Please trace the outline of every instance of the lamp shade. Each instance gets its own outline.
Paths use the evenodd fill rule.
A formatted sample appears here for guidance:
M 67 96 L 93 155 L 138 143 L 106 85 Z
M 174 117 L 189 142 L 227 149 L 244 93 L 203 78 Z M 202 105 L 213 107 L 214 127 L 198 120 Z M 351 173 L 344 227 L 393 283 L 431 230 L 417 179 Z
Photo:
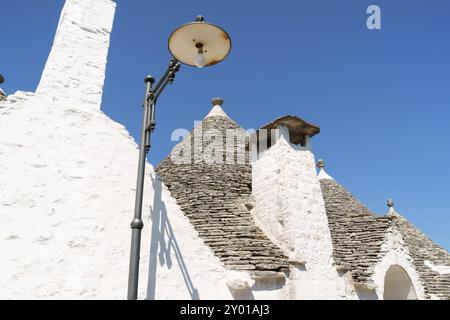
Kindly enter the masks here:
M 192 66 L 198 66 L 198 61 L 199 53 L 202 54 L 203 66 L 212 66 L 224 60 L 228 55 L 231 50 L 232 43 L 228 34 L 218 26 L 205 22 L 203 18 L 199 15 L 196 22 L 189 23 L 182 26 L 175 30 L 171 35 L 168 43 L 171 54 L 179 61 L 184 64 Z

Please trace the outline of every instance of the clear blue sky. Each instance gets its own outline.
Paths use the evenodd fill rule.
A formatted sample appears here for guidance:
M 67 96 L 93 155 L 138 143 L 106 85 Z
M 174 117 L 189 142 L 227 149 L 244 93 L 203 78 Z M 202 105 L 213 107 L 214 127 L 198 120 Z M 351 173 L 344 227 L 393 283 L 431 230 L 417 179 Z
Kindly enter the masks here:
M 193 19 L 198 14 L 226 29 L 233 39 L 233 51 L 226 61 L 214 67 L 201 70 L 184 66 L 177 78 L 175 84 L 167 89 L 158 106 L 158 125 L 150 161 L 155 164 L 171 151 L 170 133 L 177 128 L 193 128 L 193 120 L 201 120 L 210 109 L 210 99 L 217 96 L 225 99 L 224 110 L 245 128 L 256 128 L 282 115 L 294 114 L 321 126 L 323 132 L 313 140 L 316 156 L 326 160 L 328 172 L 377 213 L 386 213 L 385 199 L 392 197 L 396 204 L 396 209 L 441 245 L 450 250 L 450 141 L 450 0 L 371 1 L 355 0 L 262 1 L 258 0 L 234 1 L 181 1 L 118 0 L 118 8 L 112 39 L 102 111 L 125 126 L 137 138 L 141 119 L 141 104 L 144 89 L 143 78 L 148 72 L 157 77 L 164 71 L 168 60 L 167 39 L 174 28 Z M 8 94 L 18 90 L 35 91 L 52 43 L 63 0 L 0 0 L 0 71 L 8 80 L 2 87 Z M 372 32 L 366 28 L 366 10 L 369 4 L 378 4 L 382 11 L 382 30 Z

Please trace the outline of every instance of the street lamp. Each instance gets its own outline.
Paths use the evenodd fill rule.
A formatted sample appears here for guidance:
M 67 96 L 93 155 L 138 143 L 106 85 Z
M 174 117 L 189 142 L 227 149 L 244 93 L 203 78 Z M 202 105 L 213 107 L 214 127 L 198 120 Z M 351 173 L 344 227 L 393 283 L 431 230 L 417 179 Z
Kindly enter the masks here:
M 151 146 L 150 137 L 156 126 L 155 115 L 156 103 L 160 95 L 169 83 L 173 83 L 176 74 L 180 69 L 182 63 L 191 66 L 195 66 L 201 68 L 214 65 L 224 60 L 228 55 L 231 49 L 231 39 L 225 31 L 217 26 L 206 22 L 202 16 L 197 16 L 196 21 L 181 26 L 172 33 L 168 41 L 169 49 L 173 57 L 166 72 L 154 88 L 155 79 L 151 76 L 145 77 L 146 89 L 144 104 L 144 111 L 139 158 L 136 193 L 135 204 L 134 218 L 131 224 L 132 234 L 130 260 L 128 288 L 128 300 L 137 300 L 138 290 L 141 231 L 144 225 L 142 219 L 143 196 L 145 172 L 146 158 Z

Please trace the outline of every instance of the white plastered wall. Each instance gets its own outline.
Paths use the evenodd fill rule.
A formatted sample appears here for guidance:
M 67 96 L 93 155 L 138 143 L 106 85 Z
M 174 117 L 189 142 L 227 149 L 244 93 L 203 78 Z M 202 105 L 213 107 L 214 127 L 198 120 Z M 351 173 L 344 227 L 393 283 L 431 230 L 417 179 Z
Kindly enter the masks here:
M 129 225 L 133 216 L 138 154 L 137 145 L 123 126 L 113 121 L 100 111 L 101 92 L 109 38 L 108 26 L 112 26 L 115 3 L 108 0 L 68 0 L 64 8 L 54 45 L 37 94 L 18 92 L 0 104 L 0 267 L 0 299 L 126 299 L 131 231 Z M 148 164 L 143 215 L 145 224 L 142 240 L 139 297 L 143 299 L 225 299 L 232 298 L 226 282 L 226 273 L 222 264 L 202 241 L 167 190 L 155 177 L 153 168 Z M 96 68 L 86 61 L 79 65 L 70 59 L 75 50 L 89 55 L 96 47 L 99 51 L 89 59 L 95 59 Z M 54 73 L 65 71 L 65 78 Z
M 331 237 L 320 185 L 315 167 L 314 155 L 310 147 L 297 146 L 290 143 L 288 128 L 280 127 L 281 136 L 273 146 L 259 155 L 258 159 L 253 162 L 253 195 L 255 199 L 255 206 L 252 212 L 258 225 L 290 258 L 298 267 L 292 267 L 286 286 L 286 297 L 290 299 L 351 299 L 355 298 L 353 286 L 348 276 L 339 274 L 334 266 Z
M 381 248 L 380 262 L 374 266 L 373 281 L 378 299 L 383 299 L 384 293 L 385 277 L 387 272 L 391 266 L 396 265 L 402 267 L 408 275 L 411 280 L 413 286 L 418 300 L 423 300 L 427 297 L 425 297 L 424 289 L 422 285 L 418 274 L 412 263 L 412 258 L 409 252 L 408 248 L 404 242 L 401 232 L 395 226 L 391 226 L 387 231 L 385 240 Z
M 61 15 L 51 52 L 49 56 L 36 93 L 48 97 L 65 105 L 76 104 L 78 108 L 100 108 L 106 69 L 106 63 L 110 40 L 110 35 L 112 28 L 116 6 L 116 2 L 109 0 L 66 0 Z

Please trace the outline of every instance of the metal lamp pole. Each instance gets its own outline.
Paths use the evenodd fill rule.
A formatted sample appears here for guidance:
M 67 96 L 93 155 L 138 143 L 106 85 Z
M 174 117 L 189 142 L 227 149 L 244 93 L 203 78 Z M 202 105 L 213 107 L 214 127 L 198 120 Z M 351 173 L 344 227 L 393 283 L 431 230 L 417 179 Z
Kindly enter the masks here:
M 135 205 L 134 218 L 131 223 L 132 235 L 129 272 L 128 292 L 127 296 L 129 300 L 137 300 L 138 294 L 139 267 L 141 239 L 141 232 L 144 226 L 142 219 L 142 215 L 144 184 L 145 175 L 146 157 L 151 147 L 150 137 L 156 126 L 155 113 L 157 100 L 168 84 L 172 84 L 178 71 L 179 71 L 182 63 L 186 65 L 193 66 L 200 68 L 211 66 L 220 62 L 227 57 L 231 49 L 231 39 L 225 31 L 217 26 L 206 22 L 202 16 L 198 16 L 195 22 L 188 23 L 180 27 L 173 32 L 169 39 L 169 50 L 174 58 L 171 59 L 168 69 L 155 87 L 152 87 L 156 80 L 150 76 L 145 77 L 146 89 L 144 103 L 144 110 L 139 157 Z
M 181 65 L 176 59 L 172 59 L 168 69 L 163 77 L 159 82 L 155 89 L 151 88 L 156 80 L 151 76 L 145 77 L 146 89 L 144 104 L 144 110 L 139 158 L 134 217 L 131 223 L 132 235 L 128 288 L 128 300 L 137 300 L 139 272 L 140 251 L 141 239 L 141 232 L 144 225 L 142 219 L 143 196 L 145 175 L 146 157 L 151 147 L 151 133 L 155 130 L 156 124 L 155 113 L 156 103 L 159 96 L 168 84 L 173 82 L 176 74 L 180 69 Z

